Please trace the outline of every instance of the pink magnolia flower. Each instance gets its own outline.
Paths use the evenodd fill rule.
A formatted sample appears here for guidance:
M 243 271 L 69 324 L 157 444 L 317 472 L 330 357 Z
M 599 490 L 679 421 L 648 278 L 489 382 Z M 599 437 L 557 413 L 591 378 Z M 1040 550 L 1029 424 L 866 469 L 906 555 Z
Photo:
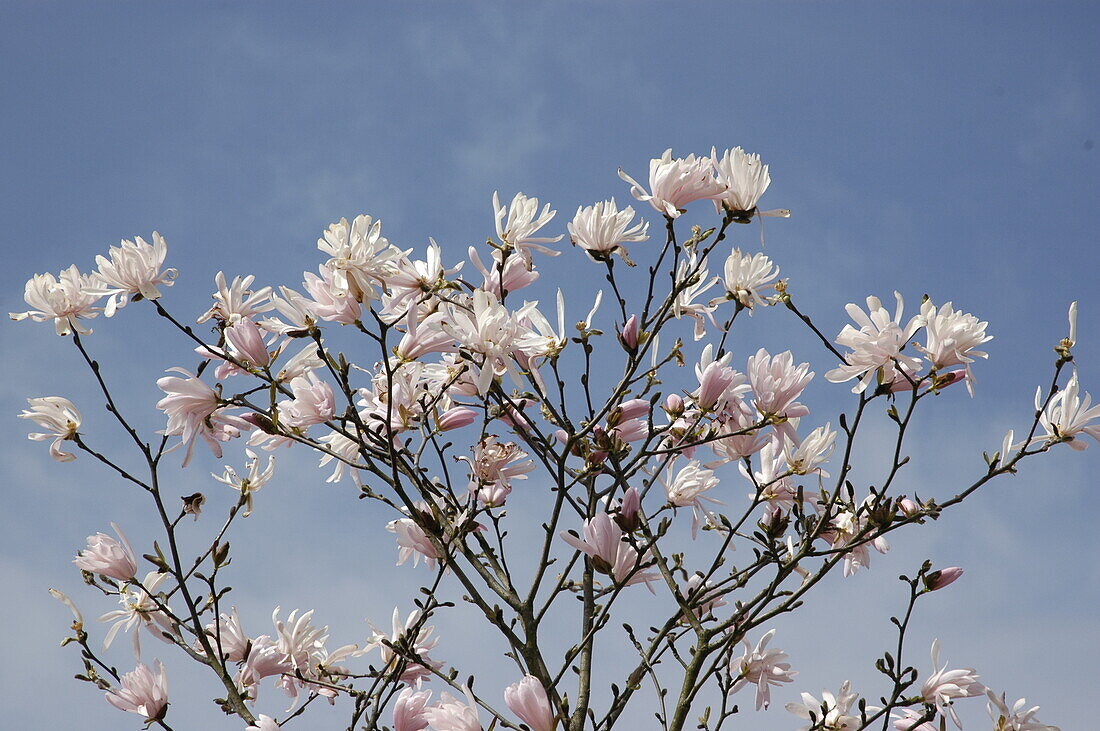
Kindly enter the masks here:
M 24 300 L 33 309 L 20 313 L 9 313 L 11 320 L 20 321 L 28 318 L 36 322 L 54 321 L 56 333 L 62 337 L 75 331 L 81 334 L 88 334 L 92 331 L 81 324 L 78 320 L 95 318 L 98 314 L 98 308 L 94 307 L 100 296 L 96 293 L 101 283 L 96 275 L 82 275 L 74 264 L 57 276 L 47 273 L 34 275 L 25 285 Z
M 403 360 L 408 361 L 415 360 L 427 354 L 433 353 L 452 352 L 456 350 L 454 338 L 441 326 L 445 318 L 444 312 L 436 312 L 429 315 L 422 320 L 417 319 L 413 311 L 406 319 L 406 332 L 396 348 L 396 355 Z
M 773 357 L 762 348 L 748 359 L 747 370 L 756 408 L 762 417 L 772 420 L 779 435 L 785 439 L 797 441 L 797 433 L 789 420 L 808 415 L 809 409 L 796 400 L 815 375 L 809 368 L 809 363 L 804 363 L 794 366 L 792 353 L 788 350 Z
M 60 462 L 67 462 L 75 460 L 75 455 L 62 450 L 62 442 L 76 438 L 82 419 L 81 415 L 71 401 L 62 397 L 53 397 L 27 398 L 30 408 L 19 414 L 19 418 L 30 419 L 48 432 L 30 433 L 27 437 L 33 441 L 42 441 L 53 438 L 49 452 L 52 458 Z
M 528 455 L 515 442 L 498 443 L 496 435 L 488 435 L 475 445 L 473 458 L 461 457 L 471 468 L 469 490 L 477 495 L 479 500 L 488 507 L 495 507 L 503 504 L 511 490 L 511 480 L 516 479 L 527 479 L 526 475 L 535 468 L 533 461 L 525 459 Z
M 169 419 L 164 434 L 181 436 L 181 443 L 187 447 L 183 465 L 187 465 L 191 458 L 196 438 L 201 436 L 218 458 L 222 455 L 221 443 L 239 436 L 241 432 L 251 430 L 253 425 L 239 416 L 228 414 L 225 409 L 219 408 L 219 399 L 217 393 L 198 378 L 182 368 L 173 368 L 168 370 L 182 373 L 187 378 L 165 377 L 157 380 L 157 386 L 168 394 L 157 403 L 157 407 L 165 412 Z
M 753 408 L 739 398 L 728 402 L 716 422 L 717 433 L 723 436 L 710 442 L 709 446 L 716 455 L 726 461 L 737 461 L 756 453 L 773 441 L 772 435 L 764 428 L 751 428 L 760 421 Z
M 225 327 L 224 332 L 229 351 L 236 359 L 250 366 L 261 367 L 268 365 L 271 361 L 271 357 L 264 339 L 263 334 L 255 323 L 251 319 L 243 318 Z
M 96 574 L 107 576 L 118 581 L 127 581 L 133 578 L 137 571 L 137 561 L 131 545 L 117 525 L 112 522 L 111 526 L 119 537 L 118 541 L 102 532 L 87 538 L 87 547 L 79 553 L 73 563 L 83 570 Z
M 149 721 L 161 720 L 167 711 L 168 701 L 168 683 L 163 663 L 155 660 L 156 672 L 140 662 L 133 671 L 122 675 L 121 686 L 106 693 L 106 700 L 115 707 L 121 710 L 141 715 Z
M 416 691 L 410 687 L 406 687 L 400 692 L 394 705 L 394 731 L 421 731 L 427 727 L 429 722 L 426 711 L 432 695 L 432 691 Z
M 335 411 L 335 396 L 332 387 L 312 372 L 291 379 L 289 385 L 294 398 L 279 404 L 279 413 L 283 423 L 290 427 L 305 428 L 328 421 L 333 418 Z
M 650 589 L 649 583 L 658 579 L 659 575 L 655 572 L 640 570 L 651 560 L 648 552 L 641 556 L 624 538 L 623 531 L 607 512 L 599 512 L 591 519 L 583 521 L 583 538 L 564 532 L 560 533 L 561 538 L 573 547 L 589 556 L 593 566 L 596 570 L 609 575 L 618 583 L 628 585 L 645 582 Z
M 524 678 L 508 686 L 503 693 L 507 707 L 534 731 L 553 731 L 556 725 L 555 716 L 548 699 L 546 691 L 540 680 L 532 675 L 526 675 Z
M 510 245 L 518 251 L 528 268 L 531 264 L 531 250 L 554 257 L 561 253 L 540 244 L 558 242 L 564 236 L 548 237 L 534 237 L 535 233 L 552 220 L 557 212 L 550 209 L 550 204 L 545 204 L 540 213 L 538 206 L 539 202 L 537 198 L 529 198 L 521 193 L 517 193 L 508 206 L 501 206 L 498 194 L 493 192 L 493 207 L 498 239 L 506 246 Z
M 985 694 L 986 689 L 978 680 L 979 676 L 973 668 L 949 670 L 947 663 L 939 667 L 939 641 L 937 637 L 932 643 L 931 654 L 934 671 L 922 685 L 921 696 L 925 702 L 937 705 L 941 712 L 949 716 L 958 728 L 963 729 L 953 705 L 953 701 L 958 698 L 976 697 Z
M 629 206 L 619 212 L 614 198 L 583 208 L 579 207 L 573 221 L 566 225 L 573 244 L 582 248 L 592 261 L 609 261 L 613 254 L 618 253 L 626 263 L 633 265 L 627 255 L 627 250 L 622 244 L 648 241 L 648 222 L 640 222 L 631 227 L 635 213 L 633 208 Z
M 766 709 L 770 706 L 770 686 L 778 686 L 784 683 L 793 682 L 793 676 L 797 675 L 797 671 L 791 671 L 787 653 L 777 649 L 765 649 L 777 630 L 773 629 L 765 634 L 753 649 L 747 639 L 743 637 L 744 652 L 742 656 L 731 661 L 730 673 L 736 680 L 730 688 L 731 693 L 736 692 L 749 683 L 756 684 L 757 688 L 755 710 Z
M 434 731 L 481 731 L 482 727 L 480 723 L 477 704 L 469 688 L 464 688 L 467 703 L 459 700 L 447 693 L 442 693 L 440 701 L 436 704 L 426 708 L 423 712 Z
M 482 275 L 484 281 L 480 288 L 499 298 L 503 292 L 507 293 L 527 287 L 539 278 L 539 273 L 533 269 L 529 269 L 527 264 L 521 256 L 510 256 L 505 259 L 503 253 L 499 250 L 494 250 L 490 267 L 485 266 L 475 248 L 471 246 L 468 251 L 471 262 Z
M 749 390 L 746 377 L 729 366 L 732 353 L 727 353 L 715 360 L 713 353 L 714 345 L 709 343 L 704 349 L 696 366 L 695 371 L 700 385 L 698 390 L 693 393 L 696 405 L 704 411 L 721 411 L 730 400 Z
M 451 268 L 447 268 L 443 265 L 441 248 L 433 239 L 427 248 L 426 260 L 411 260 L 406 256 L 401 257 L 394 263 L 394 270 L 385 275 L 385 283 L 389 290 L 383 295 L 384 313 L 400 318 L 400 313 L 407 309 L 411 315 L 421 308 L 417 304 L 429 305 L 433 304 L 431 294 L 450 285 L 447 278 L 462 270 L 462 262 Z
M 337 322 L 343 324 L 352 324 L 360 319 L 362 311 L 361 304 L 352 293 L 341 284 L 333 270 L 321 264 L 318 268 L 320 276 L 308 272 L 304 273 L 304 286 L 312 299 L 309 305 L 313 314 L 323 320 Z
M 631 185 L 631 193 L 637 200 L 650 202 L 654 209 L 674 219 L 679 217 L 688 203 L 702 199 L 721 200 L 727 190 L 725 185 L 715 179 L 713 163 L 709 157 L 696 158 L 694 153 L 685 158 L 673 158 L 669 147 L 660 158 L 651 159 L 649 174 L 650 192 L 646 191 L 639 183 L 620 169 L 619 177 Z
M 714 200 L 716 211 L 721 214 L 724 209 L 734 216 L 734 220 L 740 223 L 748 223 L 753 215 L 780 217 L 790 217 L 790 210 L 780 209 L 759 212 L 757 202 L 769 186 L 771 181 L 768 166 L 761 163 L 760 155 L 747 153 L 740 147 L 724 151 L 722 158 L 718 157 L 716 149 L 712 148 L 711 161 L 716 173 L 717 181 L 726 188 L 723 198 Z
M 895 314 L 891 316 L 876 296 L 867 297 L 868 313 L 850 302 L 845 309 L 860 329 L 846 325 L 836 339 L 837 344 L 852 349 L 845 357 L 845 364 L 826 373 L 825 378 L 831 382 L 838 383 L 860 377 L 859 383 L 852 389 L 854 394 L 863 392 L 878 374 L 881 383 L 891 384 L 896 380 L 914 376 L 920 370 L 921 360 L 900 352 L 924 321 L 920 316 L 912 318 L 904 327 L 900 324 L 903 311 L 903 301 L 901 295 L 895 291 L 897 306 Z
M 234 606 L 229 614 L 221 613 L 216 621 L 212 621 L 205 625 L 204 630 L 212 647 L 217 651 L 220 646 L 223 657 L 230 662 L 239 663 L 244 662 L 247 658 L 252 645 L 252 640 L 244 633 L 236 607 Z M 196 648 L 202 647 L 196 641 Z
M 398 547 L 398 559 L 396 565 L 401 566 L 411 558 L 415 568 L 423 557 L 426 567 L 434 570 L 437 561 L 444 558 L 431 542 L 427 533 L 411 518 L 400 518 L 387 524 L 385 529 L 395 534 Z M 421 509 L 427 509 L 427 503 L 417 503 Z
M 749 309 L 750 315 L 755 305 L 767 305 L 768 301 L 760 293 L 776 279 L 780 271 L 763 252 L 752 255 L 743 255 L 739 249 L 734 249 L 725 261 L 721 280 L 725 288 L 727 300 L 735 300 L 742 306 Z
M 178 272 L 174 268 L 162 269 L 167 251 L 166 243 L 161 235 L 154 231 L 152 235 L 153 245 L 149 244 L 140 237 L 135 237 L 134 241 L 122 240 L 119 247 L 109 247 L 109 258 L 99 255 L 96 259 L 101 286 L 95 293 L 109 297 L 104 310 L 105 316 L 112 317 L 116 310 L 125 306 L 132 296 L 140 296 L 145 299 L 154 300 L 162 297 L 158 285 L 171 287 Z
M 252 639 L 250 650 L 236 677 L 236 684 L 240 690 L 248 692 L 254 700 L 257 696 L 258 684 L 264 677 L 282 676 L 293 671 L 292 663 L 285 653 L 279 649 L 275 640 L 270 636 L 265 634 Z
M 226 323 L 232 323 L 242 319 L 247 319 L 272 309 L 273 305 L 270 301 L 271 287 L 266 287 L 253 291 L 249 288 L 254 280 L 254 274 L 243 277 L 235 276 L 231 284 L 227 285 L 224 273 L 219 271 L 214 279 L 218 289 L 212 296 L 216 303 L 196 321 L 201 323 L 213 318 Z

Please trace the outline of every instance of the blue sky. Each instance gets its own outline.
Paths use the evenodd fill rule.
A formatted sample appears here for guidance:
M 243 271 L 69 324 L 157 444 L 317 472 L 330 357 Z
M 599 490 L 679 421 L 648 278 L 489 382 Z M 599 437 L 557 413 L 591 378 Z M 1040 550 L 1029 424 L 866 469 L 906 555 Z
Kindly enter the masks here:
M 740 145 L 763 156 L 774 176 L 765 207 L 790 207 L 792 219 L 767 222 L 768 247 L 799 302 L 831 334 L 844 324 L 843 304 L 899 289 L 913 308 L 925 292 L 989 320 L 991 360 L 978 368 L 977 398 L 946 392 L 917 429 L 921 442 L 905 487 L 941 495 L 979 470 L 981 449 L 996 449 L 1005 430 L 1028 420 L 1033 387 L 1046 382 L 1069 300 L 1081 300 L 1079 363 L 1083 388 L 1100 393 L 1100 290 L 1097 286 L 1100 173 L 1098 7 L 1088 3 L 569 3 L 89 4 L 7 3 L 0 11 L 0 208 L 6 228 L 2 307 L 21 312 L 24 280 L 77 263 L 85 270 L 118 239 L 162 231 L 181 276 L 165 303 L 179 313 L 201 313 L 218 269 L 294 286 L 319 260 L 313 241 L 331 221 L 365 212 L 381 218 L 391 242 L 420 249 L 432 235 L 454 261 L 491 232 L 490 196 L 520 190 L 555 204 L 559 232 L 577 206 L 612 195 L 629 200 L 616 168 L 644 178 L 649 158 L 671 146 L 678 155 Z M 902 608 L 893 578 L 926 558 L 968 568 L 963 580 L 919 609 L 910 661 L 927 670 L 926 647 L 938 635 L 951 662 L 976 667 L 990 685 L 1044 706 L 1040 717 L 1065 729 L 1086 728 L 1098 679 L 1100 546 L 1094 530 L 1099 444 L 1081 455 L 1065 449 L 995 485 L 934 526 L 900 538 L 870 572 L 829 584 L 805 619 L 784 624 L 777 639 L 803 675 L 776 695 L 777 705 L 847 678 L 875 696 L 871 661 L 889 639 L 888 613 Z M 11 324 L 1 330 L 4 504 L 0 572 L 9 601 L 0 610 L 8 646 L 0 678 L 12 727 L 137 728 L 89 688 L 67 679 L 79 669 L 75 652 L 56 647 L 69 615 L 45 593 L 53 585 L 74 594 L 91 618 L 111 608 L 82 593 L 70 560 L 86 536 L 118 518 L 126 493 L 88 460 L 56 466 L 15 417 L 27 395 L 91 393 L 71 347 L 45 325 Z M 392 571 L 392 538 L 352 495 L 319 482 L 308 460 L 288 457 L 238 540 L 258 554 L 235 562 L 239 600 L 258 626 L 273 605 L 317 607 L 340 641 L 362 640 L 363 618 L 386 621 L 392 585 L 409 585 L 408 571 Z M 147 313 L 125 311 L 125 319 L 99 323 L 91 342 L 147 429 L 160 428 L 154 381 L 167 366 L 193 363 L 187 344 L 167 337 Z M 783 311 L 758 314 L 733 341 L 737 359 L 761 346 L 792 348 L 820 374 L 831 367 Z M 217 721 L 217 709 L 181 697 L 209 689 L 175 663 L 173 715 L 183 729 Z M 567 275 L 584 303 L 600 282 L 575 251 L 545 265 L 544 280 Z M 448 661 L 492 671 L 494 661 L 454 627 L 442 646 Z M 180 492 L 219 490 L 205 475 L 218 463 L 205 455 L 178 478 Z M 777 709 L 742 721 L 757 729 L 794 729 L 797 719 Z M 117 438 L 89 395 L 83 408 L 106 446 Z M 845 402 L 817 382 L 822 422 Z M 338 545 L 327 555 L 305 539 L 327 529 Z M 759 231 L 745 226 L 734 243 L 755 248 Z M 154 537 L 134 516 L 131 538 Z M 322 713 L 317 727 L 347 719 Z M 266 713 L 283 709 L 271 690 Z

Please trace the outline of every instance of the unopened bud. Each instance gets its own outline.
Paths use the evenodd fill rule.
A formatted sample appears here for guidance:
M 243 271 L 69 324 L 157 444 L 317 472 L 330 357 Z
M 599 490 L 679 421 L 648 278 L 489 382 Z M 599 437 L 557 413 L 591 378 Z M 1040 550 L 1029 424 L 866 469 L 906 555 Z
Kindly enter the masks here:
M 621 340 L 624 346 L 630 351 L 636 350 L 639 342 L 639 321 L 636 315 L 631 315 L 624 325 L 621 334 Z
M 477 412 L 472 409 L 460 406 L 449 409 L 440 416 L 437 421 L 437 425 L 440 431 L 447 431 L 467 426 L 473 422 L 477 416 Z
M 963 569 L 959 567 L 949 567 L 944 569 L 931 572 L 925 575 L 923 581 L 928 591 L 935 591 L 949 585 L 958 579 L 963 573 Z
M 679 394 L 673 393 L 668 395 L 665 401 L 664 410 L 668 413 L 671 418 L 677 418 L 683 414 L 684 410 L 684 402 L 682 398 Z

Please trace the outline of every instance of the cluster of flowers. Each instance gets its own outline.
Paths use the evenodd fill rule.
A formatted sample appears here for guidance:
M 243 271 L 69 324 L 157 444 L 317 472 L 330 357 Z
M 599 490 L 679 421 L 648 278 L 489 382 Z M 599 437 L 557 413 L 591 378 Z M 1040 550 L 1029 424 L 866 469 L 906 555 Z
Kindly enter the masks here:
M 445 265 L 440 247 L 432 241 L 421 261 L 387 241 L 377 220 L 365 215 L 332 224 L 316 243 L 326 260 L 303 277 L 303 293 L 285 286 L 253 288 L 254 277 L 216 275 L 212 306 L 196 320 L 215 323 L 218 339 L 195 350 L 214 365 L 215 386 L 179 367 L 158 381 L 168 436 L 178 437 L 188 464 L 200 439 L 220 458 L 223 444 L 247 434 L 245 470 L 228 467 L 214 478 L 238 491 L 248 516 L 256 492 L 274 476 L 274 457 L 263 467 L 256 452 L 304 443 L 320 451 L 331 483 L 347 477 L 361 486 L 365 462 L 405 450 L 407 436 L 481 427 L 467 457 L 468 494 L 461 500 L 444 490 L 431 502 L 419 501 L 386 527 L 396 536 L 399 563 L 446 564 L 450 540 L 482 529 L 475 516 L 506 504 L 516 482 L 536 468 L 531 453 L 559 447 L 578 460 L 577 474 L 594 474 L 632 450 L 664 455 L 640 488 L 630 487 L 560 538 L 619 586 L 659 582 L 651 549 L 639 537 L 643 501 L 658 481 L 670 508 L 692 508 L 693 532 L 720 524 L 704 503 L 720 481 L 715 470 L 737 461 L 763 525 L 784 525 L 792 510 L 816 512 L 822 526 L 814 537 L 845 553 L 845 576 L 869 564 L 869 547 L 886 552 L 886 539 L 863 540 L 879 498 L 830 502 L 798 483 L 800 476 L 823 478 L 838 435 L 829 423 L 806 431 L 802 425 L 810 410 L 799 399 L 815 374 L 789 351 L 774 355 L 760 348 L 738 372 L 729 353 L 708 343 L 695 363 L 695 388 L 650 399 L 629 397 L 574 434 L 532 405 L 549 408 L 544 366 L 554 364 L 568 344 L 565 299 L 559 290 L 554 324 L 532 300 L 515 307 L 508 297 L 538 280 L 535 254 L 555 256 L 562 236 L 541 235 L 556 211 L 520 193 L 504 206 L 495 193 L 492 204 L 497 239 L 487 260 L 470 246 L 469 262 L 482 281 L 457 278 L 465 263 Z M 478 704 L 468 689 L 465 702 L 446 693 L 434 705 L 421 684 L 442 666 L 427 657 L 439 641 L 416 611 L 403 622 L 395 609 L 391 634 L 376 631 L 365 645 L 326 650 L 327 628 L 312 625 L 312 611 L 281 620 L 274 610 L 274 635 L 247 636 L 234 609 L 205 628 L 226 661 L 238 664 L 237 686 L 254 702 L 261 679 L 271 676 L 294 699 L 302 688 L 333 699 L 337 691 L 326 681 L 348 673 L 339 663 L 377 647 L 386 668 L 407 685 L 395 702 L 395 727 L 406 731 L 479 729 Z M 834 384 L 856 380 L 855 393 L 915 393 L 973 379 L 971 367 L 991 337 L 978 317 L 925 299 L 918 314 L 904 321 L 902 296 L 892 315 L 875 296 L 846 308 L 852 320 L 834 341 L 849 352 L 824 377 Z M 54 322 L 58 335 L 91 333 L 84 323 L 100 314 L 111 317 L 132 300 L 158 300 L 177 272 L 164 268 L 166 242 L 155 232 L 152 245 L 137 237 L 97 258 L 97 271 L 36 275 L 25 287 L 29 310 L 11 317 Z M 705 157 L 673 158 L 670 150 L 650 163 L 649 190 L 621 171 L 632 195 L 672 221 L 693 201 L 710 200 L 726 223 L 790 214 L 756 207 L 771 178 L 759 157 L 737 148 Z M 731 249 L 718 276 L 709 276 L 707 255 L 691 245 L 682 251 L 675 274 L 671 317 L 692 319 L 695 340 L 722 329 L 714 314 L 730 302 L 736 313 L 784 301 L 785 284 L 770 257 Z M 121 608 L 100 618 L 112 622 L 106 645 L 122 630 L 132 631 L 137 655 L 140 626 L 161 641 L 184 641 L 159 586 L 169 574 L 153 572 L 138 582 L 133 549 L 117 527 L 118 539 L 97 533 L 75 562 L 82 570 L 116 581 Z M 566 228 L 573 244 L 599 263 L 617 254 L 630 264 L 626 245 L 647 241 L 649 224 L 611 199 L 580 208 Z M 1066 388 L 1038 406 L 1044 431 L 1031 442 L 1084 448 L 1081 433 L 1100 439 L 1100 408 L 1080 393 L 1076 371 Z M 377 332 L 384 359 L 364 371 L 364 385 L 352 386 L 323 351 L 322 330 L 327 322 Z M 729 664 L 730 690 L 757 685 L 756 708 L 768 708 L 771 688 L 794 679 L 785 652 L 768 648 L 774 629 Z M 50 454 L 60 462 L 74 459 L 64 442 L 80 442 L 81 414 L 69 400 L 57 396 L 31 399 L 23 414 L 44 429 L 29 438 L 52 441 Z M 108 698 L 113 704 L 155 721 L 167 707 L 167 682 L 159 661 L 156 673 L 141 663 Z M 920 699 L 955 719 L 952 702 L 985 693 L 973 671 L 942 668 L 927 680 Z M 506 704 L 535 731 L 553 730 L 556 717 L 539 680 L 530 675 L 505 690 Z M 624 306 L 617 339 L 633 360 L 649 351 L 659 368 L 655 318 L 627 312 Z M 803 718 L 825 714 L 827 728 L 850 728 L 853 696 L 846 684 L 838 694 L 787 706 Z M 279 395 L 266 408 L 226 393 L 231 378 L 257 376 Z M 725 603 L 698 573 L 682 589 L 700 619 Z M 594 334 L 601 295 L 577 328 L 582 342 Z M 921 715 L 909 709 L 894 725 L 901 731 L 928 731 L 930 724 L 904 726 Z M 504 379 L 536 396 L 508 396 Z M 1034 710 L 1010 712 L 1030 729 Z M 786 536 L 789 562 L 805 552 Z M 897 502 L 908 515 L 922 508 L 908 499 Z M 992 697 L 991 707 L 1009 719 L 1003 701 Z M 1009 433 L 1000 459 L 1018 447 Z M 273 720 L 261 715 L 259 729 L 273 728 Z M 489 432 L 510 430 L 516 442 Z

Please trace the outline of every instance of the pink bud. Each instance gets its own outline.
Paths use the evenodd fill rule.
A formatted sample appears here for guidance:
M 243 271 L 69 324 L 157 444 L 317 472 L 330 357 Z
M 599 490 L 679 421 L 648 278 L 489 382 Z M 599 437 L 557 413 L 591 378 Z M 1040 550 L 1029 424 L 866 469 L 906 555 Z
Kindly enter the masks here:
M 931 572 L 924 577 L 924 582 L 928 591 L 934 591 L 946 587 L 958 579 L 963 573 L 963 569 L 959 567 L 949 567 L 944 569 Z
M 519 681 L 507 687 L 504 692 L 505 701 L 510 710 L 514 713 L 534 731 L 553 731 L 555 726 L 554 714 L 547 697 L 546 691 L 536 676 L 528 675 Z
M 905 497 L 899 501 L 898 506 L 903 513 L 908 517 L 912 517 L 920 512 L 920 507 L 916 502 L 909 498 Z
M 639 331 L 639 322 L 636 315 L 631 315 L 624 325 L 622 331 L 621 338 L 623 343 L 627 349 L 632 351 L 636 349 L 638 345 Z
M 638 512 L 640 508 L 640 496 L 636 488 L 631 487 L 625 491 L 617 513 L 615 516 L 616 523 L 624 530 L 631 532 L 639 527 L 640 523 L 638 516 Z
M 681 396 L 675 393 L 671 393 L 666 397 L 664 409 L 671 417 L 675 418 L 683 414 L 684 408 L 684 402 Z
M 477 416 L 477 412 L 472 409 L 460 406 L 454 407 L 445 412 L 439 417 L 437 422 L 438 428 L 442 431 L 447 431 L 467 426 L 473 422 Z

